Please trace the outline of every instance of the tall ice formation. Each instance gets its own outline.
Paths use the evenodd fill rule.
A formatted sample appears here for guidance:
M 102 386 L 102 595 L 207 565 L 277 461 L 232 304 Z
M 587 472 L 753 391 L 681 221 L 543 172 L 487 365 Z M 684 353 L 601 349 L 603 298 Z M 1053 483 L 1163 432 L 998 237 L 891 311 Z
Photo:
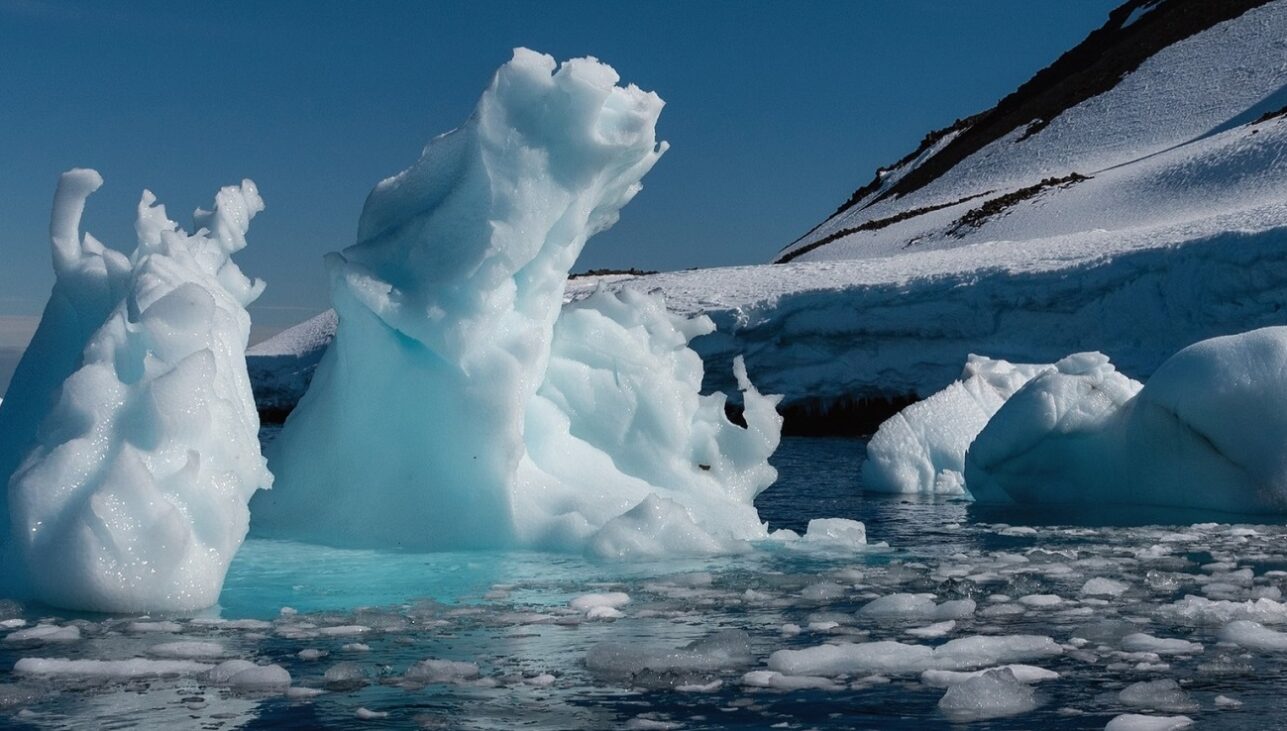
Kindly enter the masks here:
M 18 367 L 0 409 L 0 465 L 8 482 L 12 558 L 20 560 L 24 592 L 56 606 L 99 611 L 160 611 L 202 608 L 216 602 L 227 567 L 247 532 L 249 495 L 273 482 L 258 448 L 258 420 L 243 359 L 251 321 L 245 308 L 262 291 L 264 283 L 247 279 L 229 257 L 245 246 L 249 221 L 264 205 L 252 181 L 221 189 L 213 211 L 195 213 L 196 234 L 184 233 L 145 190 L 137 215 L 138 247 L 128 258 L 77 232 L 86 197 L 103 183 L 93 170 L 71 170 L 60 179 L 51 226 L 56 283 L 36 335 Z
M 740 538 L 763 535 L 749 501 L 774 478 L 765 460 L 777 443 L 779 424 L 770 399 L 745 386 L 751 428 L 737 435 L 723 417 L 722 402 L 697 395 L 702 365 L 685 344 L 710 321 L 665 317 L 653 300 L 628 301 L 606 294 L 578 309 L 555 330 L 568 273 L 589 236 L 610 226 L 667 146 L 654 137 L 662 100 L 633 86 L 619 87 L 616 71 L 588 57 L 558 64 L 550 57 L 520 48 L 498 72 L 465 126 L 432 141 L 412 167 L 376 186 L 362 211 L 357 244 L 327 258 L 339 328 L 306 393 L 269 452 L 279 484 L 254 502 L 257 532 L 340 545 L 452 548 L 494 546 L 578 546 L 603 525 L 659 491 L 681 509 L 693 517 L 695 530 Z M 713 500 L 728 511 L 707 510 Z

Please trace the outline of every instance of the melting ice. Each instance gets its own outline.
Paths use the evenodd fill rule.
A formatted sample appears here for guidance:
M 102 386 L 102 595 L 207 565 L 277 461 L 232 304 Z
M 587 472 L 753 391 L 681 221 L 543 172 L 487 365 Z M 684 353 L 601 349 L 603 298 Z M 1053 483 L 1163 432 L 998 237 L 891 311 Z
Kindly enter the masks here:
M 702 363 L 687 341 L 712 329 L 709 319 L 672 316 L 655 295 L 601 293 L 560 312 L 568 273 L 589 236 L 610 226 L 667 146 L 655 139 L 662 99 L 632 86 L 618 86 L 616 72 L 591 58 L 557 64 L 551 57 L 520 49 L 495 77 L 466 125 L 429 143 L 416 165 L 380 183 L 366 200 L 356 245 L 327 258 L 339 331 L 270 455 L 278 486 L 253 504 L 258 532 L 334 545 L 429 548 L 496 547 L 590 548 L 604 556 L 730 551 L 736 541 L 766 537 L 751 502 L 777 475 L 766 462 L 779 440 L 776 398 L 759 395 L 738 365 L 748 427 L 742 429 L 726 420 L 723 395 L 700 396 Z

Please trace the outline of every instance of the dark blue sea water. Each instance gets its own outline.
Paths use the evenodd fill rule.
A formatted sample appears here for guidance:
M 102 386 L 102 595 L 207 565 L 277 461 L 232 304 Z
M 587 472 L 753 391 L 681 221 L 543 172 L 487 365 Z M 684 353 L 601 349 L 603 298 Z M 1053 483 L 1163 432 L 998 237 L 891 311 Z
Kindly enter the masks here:
M 1193 525 L 1118 527 L 986 522 L 962 501 L 863 497 L 859 480 L 864 444 L 852 439 L 787 438 L 775 460 L 781 479 L 756 502 L 769 526 L 803 531 L 812 517 L 848 517 L 866 522 L 870 548 L 857 552 L 818 552 L 771 544 L 739 556 L 623 565 L 532 552 L 415 554 L 340 550 L 265 540 L 249 540 L 232 567 L 219 608 L 151 632 L 134 617 L 72 616 L 46 609 L 0 604 L 0 617 L 78 627 L 81 640 L 57 643 L 0 641 L 0 725 L 9 728 L 137 728 L 747 729 L 1098 728 L 1125 712 L 1190 716 L 1204 728 L 1275 727 L 1287 709 L 1279 688 L 1287 675 L 1287 653 L 1223 643 L 1222 626 L 1244 616 L 1284 630 L 1287 607 L 1278 603 L 1287 574 L 1287 532 L 1280 526 Z M 971 635 L 999 636 L 1046 635 L 1059 644 L 1059 655 L 1023 660 L 1061 674 L 1035 687 L 1037 707 L 1011 716 L 967 723 L 937 706 L 946 690 L 923 683 L 919 671 L 844 670 L 829 674 L 828 689 L 783 691 L 749 686 L 746 673 L 763 669 L 775 650 L 888 640 L 928 646 Z M 216 643 L 222 657 L 278 664 L 290 671 L 293 686 L 324 691 L 311 699 L 213 686 L 194 673 L 179 677 L 32 676 L 9 671 L 20 658 L 155 659 L 158 645 L 175 642 Z M 862 609 L 870 600 L 897 593 L 933 595 L 935 602 L 971 598 L 978 608 L 939 638 L 919 638 L 907 632 L 935 621 L 923 616 L 867 617 Z M 1200 643 L 1202 652 L 1168 655 L 1128 650 L 1122 637 L 1137 632 Z M 592 618 L 568 605 L 577 596 L 609 591 L 629 595 L 617 618 Z M 407 672 L 427 658 L 474 664 L 476 673 L 426 679 Z M 1143 695 L 1160 709 L 1139 705 L 1140 691 L 1121 695 L 1133 683 L 1176 680 L 1179 693 Z M 1091 578 L 1109 578 L 1127 587 L 1117 596 L 1087 596 L 1081 590 Z M 730 655 L 681 649 L 712 637 L 743 649 Z M 617 658 L 615 666 L 587 661 L 596 655 Z

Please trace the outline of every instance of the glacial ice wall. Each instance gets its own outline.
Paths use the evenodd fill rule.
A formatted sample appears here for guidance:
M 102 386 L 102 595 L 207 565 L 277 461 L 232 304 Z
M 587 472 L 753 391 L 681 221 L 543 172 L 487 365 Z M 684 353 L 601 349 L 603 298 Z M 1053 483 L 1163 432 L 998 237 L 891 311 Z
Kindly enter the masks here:
M 867 458 L 862 467 L 863 489 L 874 492 L 964 495 L 964 463 L 966 451 L 975 438 L 1005 401 L 1034 377 L 1053 368 L 1049 365 L 1012 363 L 971 354 L 959 380 L 924 400 L 910 405 L 883 423 L 867 445 Z
M 21 560 L 27 592 L 52 605 L 95 611 L 169 611 L 202 608 L 216 603 L 228 565 L 248 531 L 250 494 L 273 481 L 259 450 L 258 420 L 243 359 L 251 321 L 245 307 L 262 293 L 263 282 L 246 279 L 230 256 L 245 246 L 249 221 L 264 205 L 252 181 L 220 190 L 213 211 L 196 211 L 194 235 L 181 230 L 145 190 L 137 214 L 138 247 L 129 258 L 77 233 L 85 198 L 103 182 L 94 170 L 72 170 L 60 180 L 51 227 L 57 282 L 35 339 L 26 352 L 3 403 L 6 458 L 25 453 L 8 486 L 12 546 Z
M 557 65 L 551 57 L 520 49 L 496 75 L 466 125 L 429 143 L 417 164 L 375 187 L 362 214 L 357 244 L 328 258 L 338 329 L 306 393 L 269 452 L 278 486 L 255 501 L 257 531 L 334 545 L 427 548 L 580 544 L 595 530 L 652 494 L 655 480 L 673 489 L 682 509 L 699 510 L 705 493 L 722 491 L 721 505 L 743 504 L 733 534 L 763 534 L 748 501 L 773 478 L 764 459 L 777 443 L 776 414 L 739 439 L 715 424 L 716 401 L 699 399 L 700 360 L 685 353 L 687 340 L 708 323 L 658 316 L 652 300 L 627 301 L 606 296 L 587 306 L 555 335 L 567 275 L 588 237 L 614 223 L 619 209 L 640 190 L 640 180 L 666 149 L 654 136 L 662 101 L 654 94 L 618 85 L 616 72 L 590 58 Z M 628 312 L 633 305 L 651 308 L 645 316 Z M 662 405 L 649 406 L 643 388 Z
M 1094 353 L 1071 356 L 1057 364 L 1057 370 L 1037 377 L 1006 402 L 975 440 L 966 457 L 966 485 L 978 501 L 1052 505 L 1130 504 L 1250 514 L 1287 512 L 1287 458 L 1281 446 L 1287 438 L 1287 327 L 1272 327 L 1211 339 L 1189 346 L 1166 361 L 1143 386 L 1117 373 L 1104 355 Z

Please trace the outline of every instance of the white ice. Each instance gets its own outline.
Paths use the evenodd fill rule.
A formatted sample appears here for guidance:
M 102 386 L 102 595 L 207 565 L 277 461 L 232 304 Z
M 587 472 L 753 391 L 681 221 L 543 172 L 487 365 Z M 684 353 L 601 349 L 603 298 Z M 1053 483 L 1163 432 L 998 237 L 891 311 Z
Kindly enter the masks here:
M 1032 635 L 982 636 L 977 635 L 950 641 L 936 647 L 888 641 L 821 645 L 797 650 L 777 650 L 768 659 L 768 668 L 789 675 L 808 675 L 831 676 L 845 674 L 876 673 L 902 674 L 919 673 L 932 669 L 959 670 L 1018 662 L 1060 655 L 1063 649 L 1049 637 Z
M 1287 327 L 1271 327 L 1202 341 L 1184 349 L 1163 363 L 1143 387 L 1117 372 L 1103 355 L 1095 353 L 1073 355 L 1056 364 L 1057 370 L 1038 376 L 1005 403 L 971 445 L 966 461 L 966 484 L 977 501 L 1049 504 L 1130 504 L 1247 513 L 1278 513 L 1287 510 L 1287 453 L 1280 447 L 1287 438 Z
M 1193 723 L 1192 719 L 1186 716 L 1156 716 L 1137 714 L 1122 714 L 1113 718 L 1106 726 L 1104 731 L 1174 731 L 1191 727 Z
M 14 377 L 0 413 L 3 455 L 25 454 L 9 484 L 8 500 L 13 544 L 21 561 L 27 592 L 50 605 L 96 611 L 190 610 L 215 604 L 229 563 L 246 535 L 250 494 L 273 483 L 258 447 L 258 420 L 243 356 L 251 324 L 245 307 L 261 293 L 264 283 L 247 279 L 230 257 L 245 246 L 250 219 L 265 206 L 251 181 L 221 189 L 212 210 L 195 212 L 196 233 L 184 233 L 145 190 L 137 211 L 138 246 L 129 258 L 105 248 L 89 235 L 77 238 L 85 198 L 102 183 L 96 172 L 72 169 L 60 179 L 51 228 L 57 280 L 41 326 Z
M 1029 711 L 1038 706 L 1038 701 L 1034 690 L 1028 685 L 1018 680 L 1012 670 L 1004 667 L 990 670 L 950 686 L 938 704 L 939 709 L 955 722 L 967 722 L 1015 715 Z
M 723 395 L 701 396 L 702 363 L 687 341 L 712 329 L 710 320 L 672 315 L 659 297 L 632 292 L 595 294 L 560 314 L 568 273 L 588 238 L 611 225 L 665 149 L 653 130 L 663 102 L 654 94 L 618 85 L 616 72 L 591 58 L 558 64 L 551 58 L 521 48 L 497 73 L 466 125 L 429 143 L 416 165 L 376 186 L 362 212 L 357 244 L 327 258 L 339 328 L 306 393 L 271 450 L 278 486 L 257 499 L 254 509 L 257 531 L 328 544 L 428 549 L 521 546 L 577 550 L 612 558 L 726 551 L 731 542 L 766 537 L 752 501 L 777 475 L 766 459 L 777 446 L 780 424 L 773 397 L 759 395 L 738 363 L 736 371 L 748 429 L 727 421 Z
M 867 458 L 862 467 L 863 488 L 868 491 L 889 493 L 964 494 L 964 458 L 969 445 L 1006 400 L 1036 375 L 1052 369 L 1050 365 L 1016 364 L 971 354 L 960 379 L 924 400 L 912 404 L 883 423 L 867 445 Z

